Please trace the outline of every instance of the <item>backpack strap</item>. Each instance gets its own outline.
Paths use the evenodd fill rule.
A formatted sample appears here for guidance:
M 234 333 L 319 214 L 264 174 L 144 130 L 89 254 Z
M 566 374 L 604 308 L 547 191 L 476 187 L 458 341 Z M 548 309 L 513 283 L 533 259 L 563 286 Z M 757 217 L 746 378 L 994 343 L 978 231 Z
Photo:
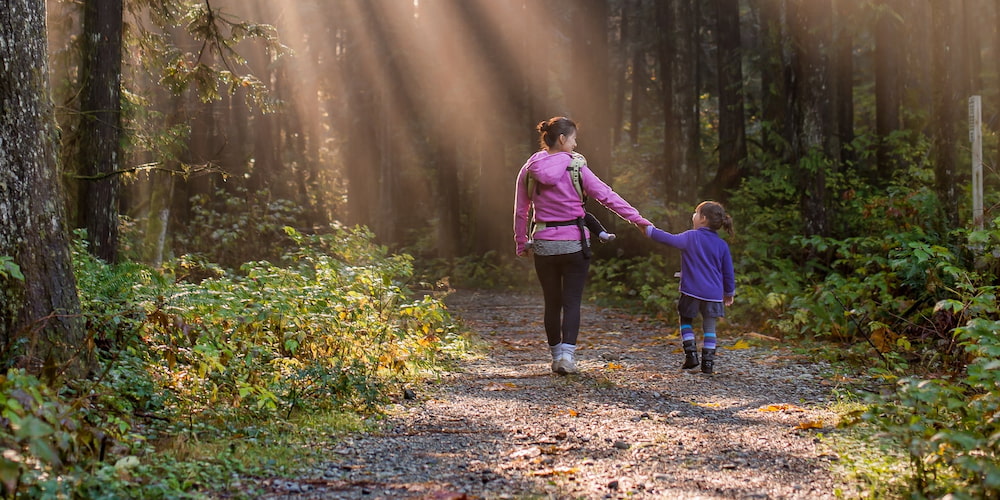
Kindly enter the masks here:
M 582 186 L 582 167 L 587 163 L 585 158 L 581 153 L 573 152 L 571 163 L 567 170 L 570 174 L 571 180 L 578 195 L 580 197 L 581 203 L 585 203 L 587 199 Z M 531 199 L 538 183 L 534 177 L 529 174 L 526 176 L 527 190 L 527 197 Z
M 572 160 L 568 170 L 570 173 L 571 179 L 581 201 L 581 203 L 585 203 L 587 199 L 582 187 L 582 172 L 581 174 L 582 167 L 586 162 L 585 158 L 582 154 L 574 152 L 572 155 Z
M 571 180 L 578 195 L 580 197 L 581 205 L 585 203 L 587 199 L 582 186 L 582 167 L 587 163 L 585 158 L 581 153 L 573 152 L 570 166 L 566 168 L 570 175 Z M 532 175 L 528 174 L 526 179 L 527 187 L 527 194 L 529 201 L 532 197 L 537 187 L 537 181 Z M 533 226 L 531 234 L 547 227 L 546 222 L 533 221 Z M 549 223 L 547 226 L 576 224 L 576 221 L 569 221 L 566 223 Z

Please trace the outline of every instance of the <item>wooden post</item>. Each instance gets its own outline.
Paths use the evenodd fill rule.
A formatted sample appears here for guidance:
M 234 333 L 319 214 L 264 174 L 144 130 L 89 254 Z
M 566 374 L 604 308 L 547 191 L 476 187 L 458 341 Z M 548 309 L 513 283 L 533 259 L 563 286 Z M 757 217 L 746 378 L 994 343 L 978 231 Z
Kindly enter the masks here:
M 982 105 L 981 96 L 976 95 L 969 98 L 969 120 L 972 163 L 972 201 L 973 223 L 977 229 L 982 230 L 984 226 L 983 215 L 983 187 L 982 152 Z

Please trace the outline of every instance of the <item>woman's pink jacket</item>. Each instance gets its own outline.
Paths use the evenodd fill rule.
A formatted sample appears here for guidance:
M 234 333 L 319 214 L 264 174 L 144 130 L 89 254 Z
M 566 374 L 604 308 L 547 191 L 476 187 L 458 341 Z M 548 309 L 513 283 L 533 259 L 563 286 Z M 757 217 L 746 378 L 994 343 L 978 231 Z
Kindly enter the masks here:
M 556 222 L 573 220 L 584 215 L 585 211 L 579 196 L 574 186 L 568 169 L 572 160 L 571 154 L 566 152 L 551 153 L 541 150 L 532 155 L 520 170 L 516 182 L 514 210 L 514 238 L 517 255 L 524 255 L 529 237 L 529 210 L 533 208 L 535 221 Z M 623 219 L 637 226 L 653 225 L 633 207 L 594 174 L 585 164 L 581 170 L 581 181 L 584 192 L 588 197 L 596 200 Z M 577 225 L 547 227 L 535 233 L 532 238 L 547 240 L 580 240 L 580 234 Z M 527 182 L 529 174 L 536 180 L 535 192 L 529 197 Z

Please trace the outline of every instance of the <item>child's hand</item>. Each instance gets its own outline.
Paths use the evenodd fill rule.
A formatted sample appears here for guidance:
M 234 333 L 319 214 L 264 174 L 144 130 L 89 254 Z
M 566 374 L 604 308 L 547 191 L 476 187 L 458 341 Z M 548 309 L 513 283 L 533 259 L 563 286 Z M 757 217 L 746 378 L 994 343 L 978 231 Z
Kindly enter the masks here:
M 734 296 L 728 296 L 724 297 L 724 305 L 728 307 L 728 306 L 732 306 L 734 302 Z

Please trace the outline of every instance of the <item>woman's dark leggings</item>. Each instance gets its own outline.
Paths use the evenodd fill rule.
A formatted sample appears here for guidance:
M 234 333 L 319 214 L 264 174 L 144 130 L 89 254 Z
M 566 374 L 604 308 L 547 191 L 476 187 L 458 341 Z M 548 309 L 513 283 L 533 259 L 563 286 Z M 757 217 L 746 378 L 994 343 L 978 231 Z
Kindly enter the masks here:
M 584 286 L 589 268 L 590 260 L 585 258 L 581 251 L 570 254 L 550 256 L 534 256 L 535 269 L 544 294 L 544 322 L 548 343 L 551 347 L 560 343 L 576 344 L 580 325 L 580 311 Z

